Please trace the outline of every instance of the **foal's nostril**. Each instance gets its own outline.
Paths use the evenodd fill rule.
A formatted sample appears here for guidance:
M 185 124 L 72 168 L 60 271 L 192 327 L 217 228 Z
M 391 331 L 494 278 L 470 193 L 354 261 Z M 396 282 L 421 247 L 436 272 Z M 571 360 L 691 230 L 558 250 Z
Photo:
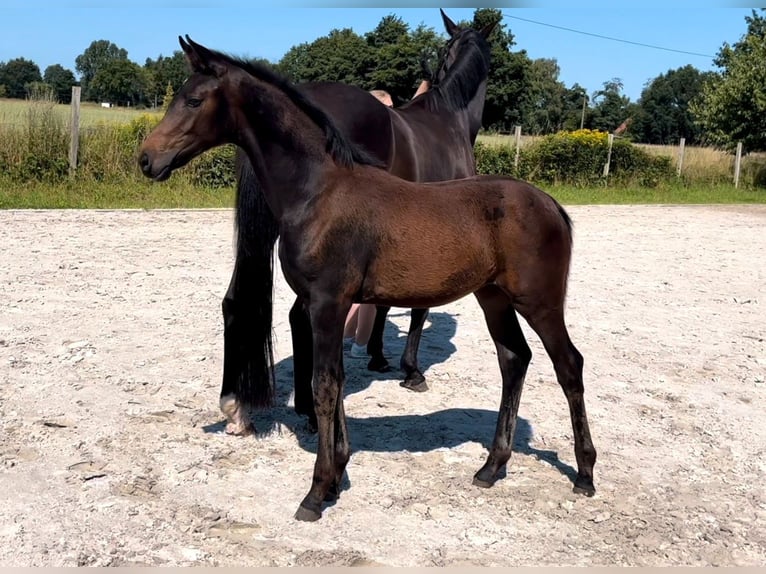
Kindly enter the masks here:
M 146 175 L 150 174 L 151 168 L 151 162 L 147 153 L 145 152 L 139 157 L 139 162 L 142 172 Z

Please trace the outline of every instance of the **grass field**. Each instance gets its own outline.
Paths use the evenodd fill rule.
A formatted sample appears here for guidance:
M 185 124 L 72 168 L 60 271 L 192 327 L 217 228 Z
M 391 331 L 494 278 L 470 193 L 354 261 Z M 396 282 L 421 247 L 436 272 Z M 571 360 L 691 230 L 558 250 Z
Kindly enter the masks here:
M 82 102 L 80 108 L 80 126 L 85 128 L 104 123 L 127 123 L 132 119 L 142 114 L 149 113 L 159 113 L 151 110 L 119 107 L 105 108 L 96 103 L 88 102 Z M 27 100 L 0 98 L 0 126 L 13 126 L 20 127 L 25 125 L 30 106 Z M 71 114 L 71 106 L 67 104 L 51 104 L 58 115 L 68 124 Z

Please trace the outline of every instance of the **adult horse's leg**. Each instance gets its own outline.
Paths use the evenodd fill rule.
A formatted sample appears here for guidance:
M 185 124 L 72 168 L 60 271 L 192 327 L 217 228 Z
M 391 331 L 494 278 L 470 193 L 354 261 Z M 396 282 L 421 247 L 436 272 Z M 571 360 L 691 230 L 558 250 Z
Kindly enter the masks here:
M 387 372 L 390 368 L 387 360 L 383 354 L 383 336 L 386 318 L 391 306 L 386 306 L 376 305 L 376 314 L 369 340 L 368 339 L 367 351 L 371 358 L 368 364 L 368 369 L 373 371 L 382 372 Z
M 400 361 L 400 366 L 405 374 L 405 378 L 401 386 L 417 392 L 425 392 L 428 388 L 425 379 L 417 364 L 417 354 L 423 329 L 429 310 L 419 308 L 411 310 L 411 320 L 405 348 Z
M 323 501 L 336 494 L 350 455 L 345 415 L 342 405 L 344 373 L 342 358 L 342 336 L 344 321 L 351 304 L 341 305 L 325 296 L 321 302 L 312 302 L 309 307 L 313 339 L 314 366 L 313 370 L 314 398 L 318 430 L 317 456 L 310 490 L 299 506 L 294 518 L 304 521 L 314 521 L 320 519 Z
M 237 153 L 237 249 L 235 266 L 227 292 L 222 302 L 224 333 L 223 377 L 219 405 L 229 421 L 225 432 L 244 436 L 254 431 L 248 415 L 248 408 L 270 406 L 273 398 L 273 356 L 272 333 L 273 277 L 274 247 L 278 233 L 277 223 L 266 203 L 250 163 L 242 154 Z
M 532 354 L 524 336 L 514 309 L 507 294 L 496 286 L 487 286 L 474 293 L 484 313 L 490 334 L 495 344 L 502 377 L 502 396 L 494 439 L 486 463 L 474 476 L 473 483 L 478 486 L 489 487 L 494 484 L 498 472 L 507 462 L 511 456 L 518 411 L 525 376 Z
M 584 400 L 584 388 L 582 375 L 583 367 L 583 358 L 570 339 L 565 325 L 562 305 L 531 313 L 522 313 L 530 326 L 539 336 L 553 363 L 558 381 L 568 401 L 573 429 L 578 474 L 575 483 L 574 492 L 591 496 L 595 495 L 595 488 L 593 482 L 593 469 L 597 455 L 591 438 Z
M 312 373 L 313 355 L 311 326 L 309 312 L 301 298 L 297 298 L 289 313 L 289 319 L 291 330 L 293 353 L 294 385 L 294 408 L 296 413 L 308 416 L 308 424 L 311 432 L 316 432 L 317 422 L 312 391 Z

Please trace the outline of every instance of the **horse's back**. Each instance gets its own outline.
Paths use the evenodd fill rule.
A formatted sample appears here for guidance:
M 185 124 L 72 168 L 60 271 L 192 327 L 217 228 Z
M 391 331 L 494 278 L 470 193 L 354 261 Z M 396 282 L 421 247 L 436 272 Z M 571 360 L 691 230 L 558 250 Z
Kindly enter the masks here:
M 365 149 L 375 157 L 390 167 L 393 153 L 391 119 L 387 107 L 367 91 L 355 86 L 331 82 L 313 82 L 298 85 L 299 89 L 327 114 L 328 114 L 346 138 Z

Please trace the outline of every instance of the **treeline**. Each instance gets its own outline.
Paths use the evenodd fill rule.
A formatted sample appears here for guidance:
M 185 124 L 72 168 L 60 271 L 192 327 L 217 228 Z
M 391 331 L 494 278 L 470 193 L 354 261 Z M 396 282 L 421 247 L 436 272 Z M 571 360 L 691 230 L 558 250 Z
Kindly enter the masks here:
M 578 83 L 567 87 L 559 78 L 560 68 L 554 59 L 533 59 L 516 44 L 515 36 L 501 20 L 490 38 L 493 58 L 482 125 L 488 131 L 509 132 L 518 124 L 529 134 L 548 134 L 581 128 L 620 133 L 638 143 L 675 144 L 683 137 L 688 145 L 713 144 L 728 148 L 742 141 L 747 151 L 766 150 L 766 28 L 766 18 L 754 10 L 746 19 L 747 30 L 735 45 L 723 44 L 714 62 L 720 71 L 704 73 L 690 65 L 668 71 L 649 81 L 636 103 L 623 94 L 620 78 L 607 79 L 601 89 L 589 95 Z M 384 17 L 375 29 L 361 36 L 350 29 L 335 29 L 314 41 L 293 46 L 279 61 L 270 63 L 293 81 L 337 81 L 354 84 L 366 89 L 386 89 L 397 104 L 410 98 L 422 79 L 431 76 L 447 38 L 441 32 L 422 25 L 412 29 L 401 18 L 391 15 Z M 181 51 L 147 60 L 142 67 L 129 59 L 127 51 L 106 40 L 95 40 L 75 61 L 84 100 L 142 107 L 158 107 L 180 87 L 187 75 L 187 66 Z M 75 73 L 59 65 L 48 66 L 42 75 L 36 63 L 20 57 L 0 64 L 0 97 L 22 98 L 46 90 L 61 102 L 69 101 Z M 499 9 L 476 9 L 472 22 L 460 22 L 478 28 L 503 18 Z

